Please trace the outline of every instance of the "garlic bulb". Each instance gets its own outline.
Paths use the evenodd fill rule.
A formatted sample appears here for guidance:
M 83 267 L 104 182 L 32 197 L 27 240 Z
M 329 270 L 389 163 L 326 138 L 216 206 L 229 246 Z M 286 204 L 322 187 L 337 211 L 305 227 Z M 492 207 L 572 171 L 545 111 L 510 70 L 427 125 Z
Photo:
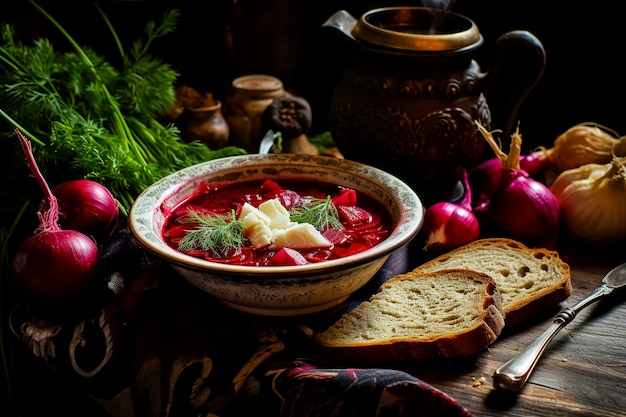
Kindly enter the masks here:
M 580 167 L 576 173 L 565 171 L 558 176 L 551 188 L 560 203 L 560 219 L 564 232 L 570 237 L 593 243 L 613 243 L 626 240 L 626 158 L 613 157 L 610 163 L 593 167 Z
M 613 155 L 620 157 L 626 155 L 626 137 L 616 137 L 607 130 L 592 124 L 579 124 L 570 128 L 558 137 L 554 142 L 554 146 L 546 151 L 549 159 L 556 171 L 560 172 L 571 169 L 590 163 L 606 164 L 610 162 Z

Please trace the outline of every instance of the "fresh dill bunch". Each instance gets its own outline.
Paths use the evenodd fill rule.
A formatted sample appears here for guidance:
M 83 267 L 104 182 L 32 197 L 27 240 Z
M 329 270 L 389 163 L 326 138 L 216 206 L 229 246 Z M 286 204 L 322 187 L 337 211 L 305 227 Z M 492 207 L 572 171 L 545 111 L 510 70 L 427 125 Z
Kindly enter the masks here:
M 189 210 L 188 215 L 182 220 L 186 223 L 197 223 L 197 228 L 188 232 L 181 240 L 178 245 L 178 250 L 182 251 L 194 249 L 200 249 L 206 251 L 210 251 L 216 256 L 228 256 L 231 249 L 241 250 L 243 243 L 243 222 L 236 218 L 235 210 L 232 210 L 232 215 L 222 215 L 214 216 L 206 214 L 200 214 L 193 210 Z
M 308 223 L 313 225 L 316 229 L 321 231 L 341 227 L 338 212 L 329 195 L 326 199 L 312 198 L 300 205 L 291 209 L 289 212 L 291 221 L 302 223 Z
M 14 138 L 13 129 L 18 128 L 33 144 L 33 150 L 42 169 L 54 183 L 77 178 L 88 178 L 98 181 L 109 189 L 118 201 L 124 213 L 128 213 L 136 197 L 150 185 L 166 175 L 195 164 L 225 156 L 245 154 L 245 150 L 231 146 L 213 150 L 199 141 L 185 142 L 175 124 L 162 124 L 159 118 L 175 104 L 175 84 L 178 74 L 169 64 L 150 54 L 151 46 L 162 37 L 174 31 L 180 17 L 180 10 L 174 9 L 164 14 L 161 21 L 150 20 L 146 25 L 145 33 L 125 49 L 107 16 L 98 8 L 111 33 L 121 58 L 121 64 L 113 65 L 89 46 L 82 46 L 50 15 L 34 1 L 29 0 L 72 46 L 66 53 L 56 50 L 48 39 L 36 39 L 26 45 L 16 37 L 14 28 L 7 24 L 0 26 L 0 128 L 0 138 Z M 4 130 L 5 124 L 13 128 Z M 22 152 L 18 146 L 16 152 Z

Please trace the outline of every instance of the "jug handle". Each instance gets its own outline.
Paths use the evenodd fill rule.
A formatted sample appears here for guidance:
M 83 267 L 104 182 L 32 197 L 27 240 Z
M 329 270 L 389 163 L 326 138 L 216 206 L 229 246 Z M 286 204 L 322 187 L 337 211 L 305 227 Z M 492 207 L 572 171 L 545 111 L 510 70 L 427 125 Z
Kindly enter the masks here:
M 509 139 L 513 131 L 513 126 L 520 107 L 526 97 L 537 84 L 543 75 L 546 63 L 546 55 L 544 47 L 537 37 L 528 31 L 520 30 L 514 30 L 501 35 L 496 42 L 496 60 L 492 69 L 489 73 L 487 81 L 486 90 L 490 90 L 498 77 L 502 73 L 505 68 L 505 52 L 511 45 L 518 44 L 528 48 L 536 54 L 537 61 L 538 65 L 535 72 L 532 74 L 520 85 L 512 96 L 507 107 L 506 120 L 502 138 Z

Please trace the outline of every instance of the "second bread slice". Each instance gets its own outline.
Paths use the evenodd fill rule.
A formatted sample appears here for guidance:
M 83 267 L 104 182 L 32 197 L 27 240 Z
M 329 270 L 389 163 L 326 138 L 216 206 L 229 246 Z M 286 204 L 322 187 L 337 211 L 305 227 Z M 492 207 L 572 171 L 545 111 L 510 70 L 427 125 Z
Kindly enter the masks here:
M 399 275 L 390 282 L 384 283 L 378 292 L 349 312 L 345 314 L 329 328 L 315 336 L 319 348 L 331 358 L 356 362 L 390 362 L 405 359 L 422 359 L 426 358 L 467 356 L 479 352 L 494 342 L 504 327 L 504 315 L 501 308 L 501 299 L 495 283 L 488 275 L 473 271 L 459 270 L 445 270 L 424 274 L 409 273 Z
M 507 328 L 517 326 L 538 313 L 553 308 L 572 294 L 572 289 L 569 265 L 562 261 L 557 252 L 541 248 L 530 248 L 517 241 L 506 238 L 487 238 L 478 240 L 439 256 L 414 269 L 417 274 L 452 268 L 461 268 L 485 273 L 494 279 L 502 296 Z

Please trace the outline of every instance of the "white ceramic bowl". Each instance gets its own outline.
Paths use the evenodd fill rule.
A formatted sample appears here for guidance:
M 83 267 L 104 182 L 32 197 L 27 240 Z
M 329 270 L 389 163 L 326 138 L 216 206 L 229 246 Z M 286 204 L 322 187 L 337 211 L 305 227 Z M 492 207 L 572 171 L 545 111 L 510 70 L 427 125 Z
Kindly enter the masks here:
M 401 180 L 379 169 L 348 160 L 329 157 L 292 154 L 251 154 L 217 159 L 189 167 L 169 175 L 150 186 L 137 198 L 129 214 L 129 222 L 132 233 L 145 249 L 170 263 L 181 276 L 194 286 L 235 309 L 258 314 L 283 316 L 313 313 L 338 305 L 369 281 L 379 270 L 392 252 L 411 241 L 417 234 L 423 222 L 424 207 L 416 193 Z M 323 181 L 349 187 L 378 201 L 391 215 L 393 227 L 389 237 L 368 250 L 340 259 L 295 266 L 246 266 L 217 263 L 186 255 L 168 246 L 162 237 L 162 229 L 168 212 L 190 197 L 200 182 L 236 183 L 268 178 L 278 181 L 282 178 Z

